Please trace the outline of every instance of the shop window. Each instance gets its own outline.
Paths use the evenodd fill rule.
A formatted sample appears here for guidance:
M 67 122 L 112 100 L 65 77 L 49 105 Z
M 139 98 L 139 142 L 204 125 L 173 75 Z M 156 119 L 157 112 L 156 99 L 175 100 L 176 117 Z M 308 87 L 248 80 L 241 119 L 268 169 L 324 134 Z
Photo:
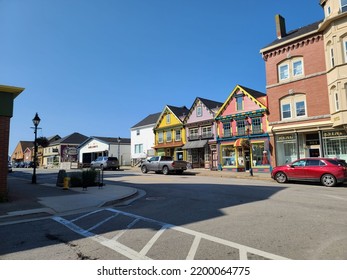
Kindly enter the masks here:
M 231 146 L 222 146 L 222 165 L 225 166 L 232 166 L 236 165 L 235 153 L 235 149 L 233 145 L 229 145 Z
M 262 165 L 269 165 L 269 156 L 268 151 L 265 150 L 264 142 L 260 143 L 252 143 L 252 154 L 253 166 Z

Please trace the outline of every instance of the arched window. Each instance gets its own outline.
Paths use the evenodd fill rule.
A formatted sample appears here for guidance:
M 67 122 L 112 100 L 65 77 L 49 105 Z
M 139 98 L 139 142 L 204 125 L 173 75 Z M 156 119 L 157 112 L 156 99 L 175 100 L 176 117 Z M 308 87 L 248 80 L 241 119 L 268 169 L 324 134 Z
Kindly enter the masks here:
M 279 82 L 285 82 L 294 79 L 302 77 L 304 75 L 304 71 L 303 58 L 301 57 L 293 57 L 281 62 L 278 66 L 278 76 Z
M 305 117 L 307 116 L 306 101 L 306 95 L 304 94 L 296 94 L 288 96 L 287 96 L 281 99 L 280 102 L 281 119 L 283 120 L 287 120 Z

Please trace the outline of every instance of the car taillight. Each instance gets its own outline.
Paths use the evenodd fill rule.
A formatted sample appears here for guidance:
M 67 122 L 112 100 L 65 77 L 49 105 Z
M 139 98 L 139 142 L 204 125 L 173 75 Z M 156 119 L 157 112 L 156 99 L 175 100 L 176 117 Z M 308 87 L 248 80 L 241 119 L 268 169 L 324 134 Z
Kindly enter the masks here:
M 171 164 L 173 168 L 175 166 L 175 162 L 174 162 Z

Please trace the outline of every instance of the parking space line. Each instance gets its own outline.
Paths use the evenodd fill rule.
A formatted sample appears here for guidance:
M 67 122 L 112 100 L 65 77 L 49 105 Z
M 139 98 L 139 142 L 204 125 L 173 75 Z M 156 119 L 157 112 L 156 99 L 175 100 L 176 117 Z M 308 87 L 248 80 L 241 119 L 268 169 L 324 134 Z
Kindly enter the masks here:
M 201 237 L 197 236 L 196 235 L 193 241 L 192 245 L 188 254 L 186 258 L 186 260 L 194 260 L 195 256 L 201 240 Z
M 139 220 L 140 222 L 140 219 L 136 219 L 134 220 L 129 224 L 127 225 L 127 229 L 122 230 L 116 235 L 111 239 L 116 240 L 120 238 L 123 234 L 127 232 L 127 230 L 132 228 Z
M 87 230 L 90 231 L 91 231 L 105 223 L 110 220 L 119 215 L 119 213 L 117 213 L 111 216 L 96 224 Z

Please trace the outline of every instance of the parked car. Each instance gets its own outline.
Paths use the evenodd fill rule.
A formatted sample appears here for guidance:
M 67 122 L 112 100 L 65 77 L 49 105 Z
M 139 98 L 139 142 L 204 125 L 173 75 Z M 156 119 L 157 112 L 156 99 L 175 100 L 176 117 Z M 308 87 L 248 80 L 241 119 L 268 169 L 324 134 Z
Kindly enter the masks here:
M 141 168 L 142 173 L 146 173 L 149 171 L 154 171 L 157 173 L 162 173 L 165 175 L 172 173 L 183 174 L 183 173 L 187 168 L 187 162 L 182 160 L 174 161 L 172 157 L 168 156 L 155 156 L 149 159 L 148 159 L 142 163 Z
M 93 169 L 98 168 L 106 170 L 106 169 L 115 170 L 120 168 L 119 162 L 117 157 L 114 157 L 103 156 L 99 157 L 95 160 L 91 162 L 90 167 Z
M 34 162 L 32 161 L 28 162 L 24 162 L 24 166 L 22 167 L 27 168 L 33 168 L 34 166 Z
M 347 180 L 347 166 L 346 161 L 340 159 L 326 158 L 303 158 L 295 161 L 287 165 L 279 166 L 274 168 L 270 176 L 279 183 L 284 183 L 288 181 L 298 181 L 319 182 L 325 186 L 332 187 Z
M 8 171 L 10 174 L 13 170 L 12 171 L 12 166 L 11 162 L 8 162 Z

